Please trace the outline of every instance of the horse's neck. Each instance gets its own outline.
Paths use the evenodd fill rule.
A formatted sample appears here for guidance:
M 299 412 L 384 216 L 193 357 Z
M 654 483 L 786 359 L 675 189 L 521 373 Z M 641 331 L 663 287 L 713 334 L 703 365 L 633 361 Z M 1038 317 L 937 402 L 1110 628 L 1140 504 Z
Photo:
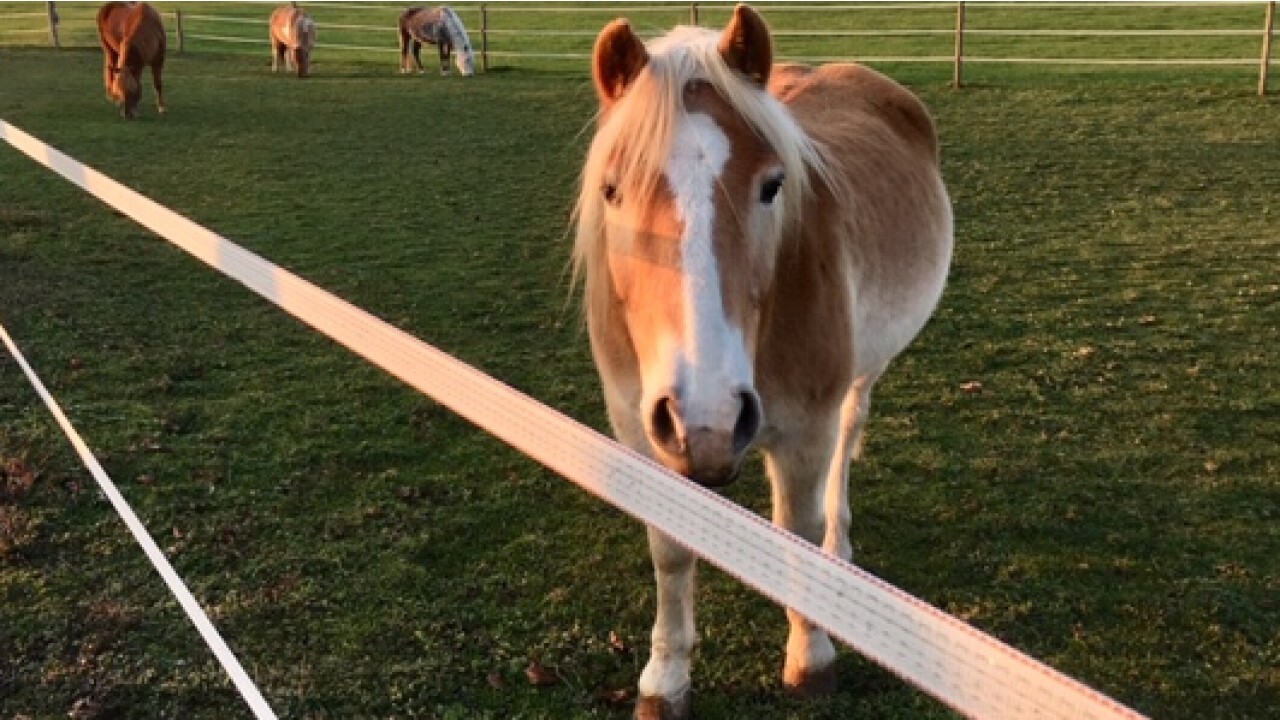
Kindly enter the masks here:
M 759 330 L 756 366 L 757 388 L 766 408 L 801 404 L 816 412 L 836 408 L 853 378 L 853 301 L 848 252 L 821 213 L 825 209 L 810 201 L 804 206 L 802 219 L 790 229 L 784 230 L 772 286 L 767 296 Z

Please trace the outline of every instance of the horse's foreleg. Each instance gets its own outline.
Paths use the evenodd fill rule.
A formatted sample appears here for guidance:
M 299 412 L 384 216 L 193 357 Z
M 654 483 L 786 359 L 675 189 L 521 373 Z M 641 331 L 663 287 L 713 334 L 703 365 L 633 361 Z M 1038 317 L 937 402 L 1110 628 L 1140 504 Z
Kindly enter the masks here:
M 163 59 L 161 59 L 151 65 L 154 88 L 157 96 L 157 105 L 158 113 L 165 114 L 166 110 L 164 99 L 162 79 Z
M 639 697 L 635 712 L 635 718 L 646 720 L 675 720 L 689 717 L 691 681 L 691 652 L 697 641 L 693 607 L 695 583 L 696 559 L 694 555 L 657 530 L 648 528 L 650 550 L 657 584 L 657 615 L 653 629 L 650 657 L 638 683 Z
M 408 33 L 402 27 L 398 32 L 399 39 L 400 71 L 402 74 L 410 72 L 409 60 L 409 56 L 411 49 L 411 39 Z
M 440 43 L 438 46 L 438 51 L 441 67 L 441 75 L 449 75 L 449 70 L 450 46 L 446 43 Z
M 871 389 L 878 376 L 859 376 L 854 382 L 841 407 L 840 439 L 828 470 L 824 503 L 826 526 L 821 546 L 829 553 L 850 561 L 852 553 L 849 535 L 850 515 L 848 495 L 849 479 L 849 462 L 860 458 L 863 450 L 864 431 L 869 411 Z
M 415 68 L 420 73 L 424 73 L 425 71 L 420 55 L 422 44 L 421 42 L 415 39 L 412 43 L 412 52 Z
M 835 418 L 831 417 L 829 422 L 819 422 L 812 433 L 797 433 L 797 439 L 783 446 L 771 449 L 766 458 L 767 469 L 772 481 L 774 522 L 815 544 L 823 542 L 826 529 L 824 510 L 825 481 L 839 443 Z M 836 652 L 828 634 L 797 612 L 789 608 L 786 612 L 790 626 L 783 675 L 784 685 L 793 693 L 806 696 L 831 693 L 835 688 L 834 663 Z
M 635 709 L 637 720 L 681 720 L 689 716 L 691 688 L 691 652 L 697 641 L 694 612 L 696 556 L 651 526 L 648 530 L 648 539 L 656 583 L 657 604 L 656 619 L 652 630 L 650 656 L 638 682 L 639 697 Z M 642 421 L 631 409 L 638 406 L 639 386 L 624 379 L 606 375 L 603 383 L 610 422 L 618 441 L 642 454 L 650 454 L 649 443 Z

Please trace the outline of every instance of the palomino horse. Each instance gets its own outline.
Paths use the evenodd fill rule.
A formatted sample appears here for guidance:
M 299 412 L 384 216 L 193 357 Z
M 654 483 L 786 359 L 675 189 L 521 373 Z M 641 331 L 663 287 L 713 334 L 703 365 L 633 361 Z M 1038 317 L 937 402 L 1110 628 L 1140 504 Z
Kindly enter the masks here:
M 312 18 L 292 2 L 290 5 L 278 8 L 272 13 L 269 23 L 269 30 L 272 49 L 272 71 L 276 72 L 282 60 L 288 70 L 295 70 L 298 78 L 305 78 L 309 73 L 309 59 L 316 40 L 316 29 Z
M 122 115 L 128 119 L 134 118 L 140 97 L 140 76 L 143 66 L 150 66 L 157 99 L 158 112 L 165 113 L 162 85 L 162 74 L 167 42 L 165 31 L 159 14 L 147 3 L 111 2 L 103 6 L 97 14 L 97 27 L 104 54 L 104 82 L 109 98 L 120 106 Z
M 858 65 L 774 66 L 770 30 L 752 9 L 739 4 L 723 33 L 683 26 L 645 46 L 624 19 L 608 24 L 596 41 L 592 66 L 601 113 L 585 164 L 577 210 L 575 265 L 583 283 L 588 329 L 612 427 L 621 442 L 707 487 L 731 482 L 750 447 L 762 449 L 772 485 L 774 522 L 849 560 L 848 462 L 858 454 L 872 386 L 928 320 L 942 293 L 952 253 L 952 213 L 939 168 L 939 149 L 931 117 L 916 96 L 884 76 Z M 639 680 L 638 717 L 685 717 L 690 705 L 695 556 L 668 537 L 650 527 L 649 540 L 657 583 L 657 611 L 649 660 Z M 833 691 L 835 648 L 825 632 L 790 610 L 783 684 L 801 695 Z
M 401 66 L 401 72 L 406 73 L 414 71 L 424 72 L 420 51 L 423 43 L 435 45 L 438 49 L 442 75 L 447 74 L 450 55 L 454 54 L 460 76 L 469 77 L 474 74 L 475 63 L 470 39 L 463 24 L 453 9 L 446 5 L 435 8 L 417 7 L 409 8 L 400 15 L 398 25 Z

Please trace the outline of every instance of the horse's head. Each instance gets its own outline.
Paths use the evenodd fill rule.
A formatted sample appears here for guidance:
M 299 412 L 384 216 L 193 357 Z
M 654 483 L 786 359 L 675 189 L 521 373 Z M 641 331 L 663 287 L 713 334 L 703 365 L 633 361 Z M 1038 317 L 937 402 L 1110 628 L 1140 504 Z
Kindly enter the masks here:
M 110 98 L 120 107 L 123 117 L 133 119 L 136 115 L 136 109 L 141 96 L 140 81 L 138 75 L 126 67 L 115 66 L 110 68 L 111 80 L 109 87 Z
M 796 212 L 810 162 L 817 156 L 787 111 L 765 89 L 773 59 L 768 27 L 752 9 L 740 5 L 722 34 L 684 27 L 646 47 L 622 19 L 607 26 L 596 41 L 593 66 L 602 117 L 584 171 L 580 201 L 577 259 L 586 276 L 588 316 L 596 356 L 607 385 L 639 407 L 644 434 L 655 457 L 672 469 L 708 486 L 730 482 L 765 420 L 754 382 L 757 340 L 774 273 L 782 227 Z
M 457 48 L 454 54 L 455 58 L 455 63 L 461 76 L 466 77 L 470 77 L 474 75 L 475 71 L 475 60 L 473 51 L 468 44 Z
M 316 39 L 316 29 L 315 24 L 311 17 L 297 8 L 295 3 L 294 8 L 293 34 L 295 38 L 295 45 L 292 49 L 294 65 L 299 78 L 304 78 L 310 75 L 310 53 L 314 46 Z

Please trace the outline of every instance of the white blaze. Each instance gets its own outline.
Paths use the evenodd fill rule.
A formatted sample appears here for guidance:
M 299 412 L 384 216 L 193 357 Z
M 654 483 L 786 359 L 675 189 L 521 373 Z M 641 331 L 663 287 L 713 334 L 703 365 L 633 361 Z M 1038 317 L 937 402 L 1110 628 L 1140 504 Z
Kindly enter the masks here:
M 677 130 L 665 173 L 684 226 L 681 248 L 685 318 L 685 337 L 668 339 L 657 374 L 647 385 L 652 393 L 678 386 L 681 392 L 683 420 L 688 428 L 705 427 L 724 430 L 733 428 L 741 409 L 736 389 L 752 386 L 752 373 L 741 330 L 728 322 L 722 296 L 720 274 L 713 247 L 715 214 L 714 195 L 732 148 L 728 138 L 708 114 L 688 114 Z

